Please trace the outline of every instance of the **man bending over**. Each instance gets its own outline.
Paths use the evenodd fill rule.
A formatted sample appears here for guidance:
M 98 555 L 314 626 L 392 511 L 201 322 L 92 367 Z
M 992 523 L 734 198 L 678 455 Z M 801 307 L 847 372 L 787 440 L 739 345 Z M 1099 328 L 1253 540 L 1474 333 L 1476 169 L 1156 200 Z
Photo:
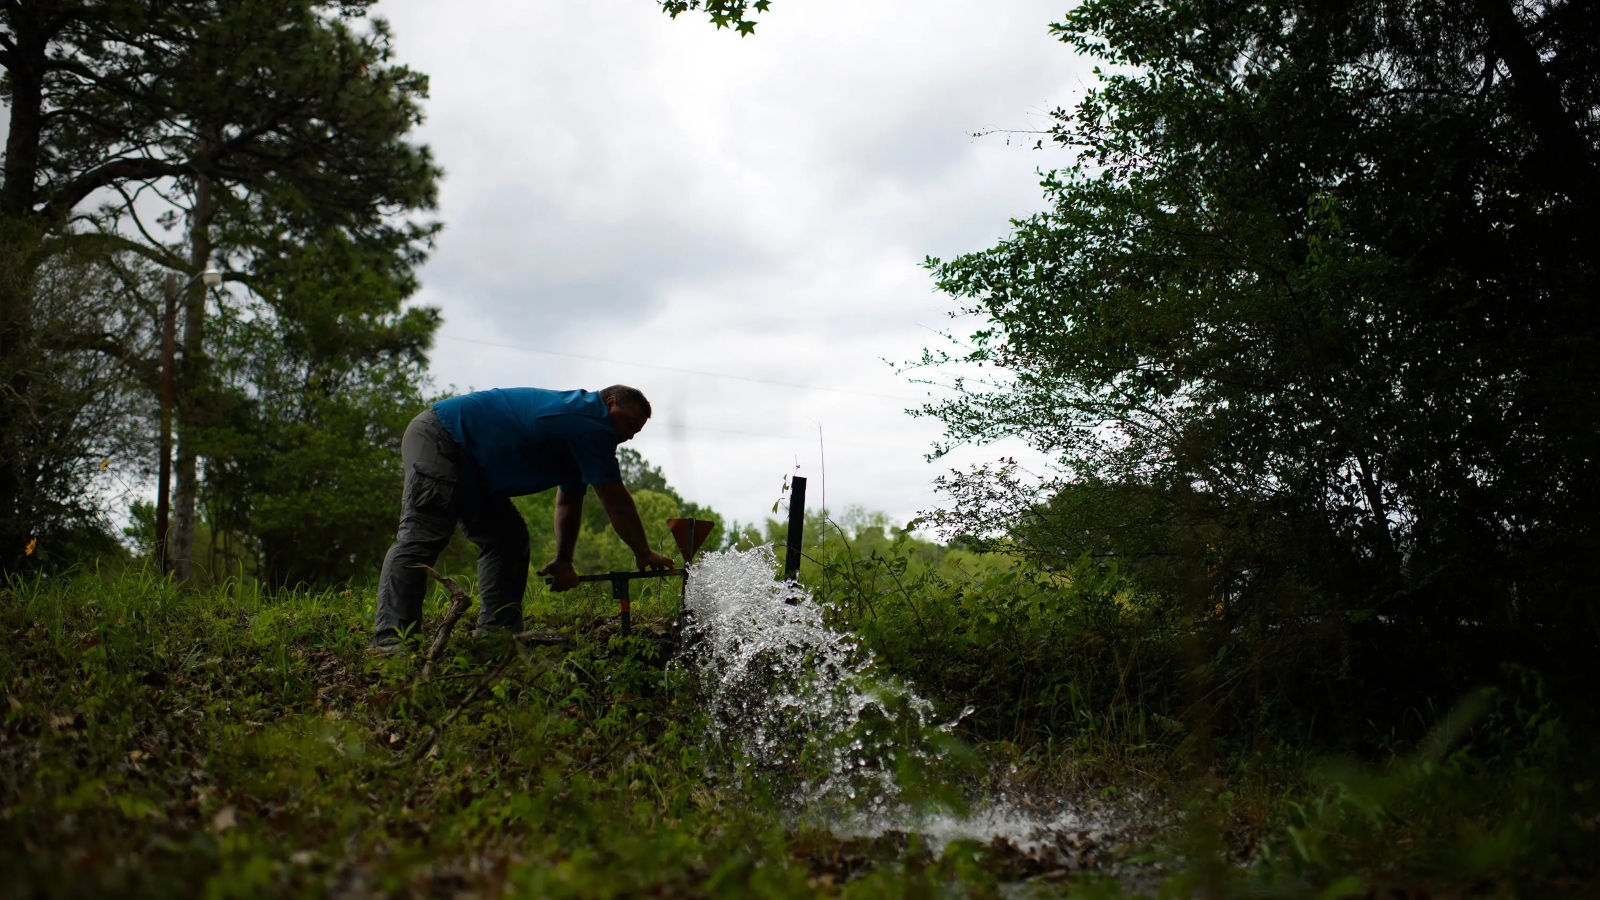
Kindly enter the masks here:
M 633 499 L 622 483 L 615 448 L 636 435 L 652 414 L 649 402 L 638 389 L 616 384 L 597 392 L 516 388 L 481 391 L 441 401 L 419 415 L 407 426 L 402 444 L 405 481 L 397 539 L 386 555 L 380 581 L 374 653 L 398 651 L 419 626 L 427 577 L 416 565 L 433 565 L 460 523 L 466 536 L 479 546 L 478 585 L 481 601 L 478 630 L 522 630 L 522 601 L 528 578 L 530 551 L 528 529 L 510 498 L 557 488 L 554 522 L 557 555 L 538 574 L 551 576 L 553 590 L 564 591 L 579 583 L 572 563 L 587 486 L 592 484 L 618 536 L 633 550 L 639 569 L 669 568 L 673 561 L 651 549 Z

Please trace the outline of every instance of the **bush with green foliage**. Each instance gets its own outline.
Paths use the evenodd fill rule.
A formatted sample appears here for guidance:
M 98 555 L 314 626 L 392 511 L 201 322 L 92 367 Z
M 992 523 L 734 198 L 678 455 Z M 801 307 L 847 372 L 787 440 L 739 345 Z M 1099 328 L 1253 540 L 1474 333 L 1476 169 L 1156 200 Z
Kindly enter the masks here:
M 1112 565 L 1104 566 L 1087 559 L 1067 572 L 1042 573 L 1021 557 L 945 548 L 890 525 L 884 518 L 853 512 L 836 521 L 822 519 L 801 571 L 836 627 L 855 632 L 890 668 L 954 707 L 972 706 L 972 715 L 965 720 L 966 732 L 986 740 L 1004 740 L 1051 755 L 1062 752 L 1120 758 L 1148 755 L 1156 745 L 1169 750 L 1182 736 L 1181 636 L 1167 606 L 1140 591 Z
M 965 392 L 925 410 L 946 424 L 951 444 L 1017 436 L 1054 459 L 1059 472 L 1037 481 L 1007 462 L 947 478 L 954 502 L 933 517 L 946 533 L 1003 546 L 1051 572 L 1073 569 L 1083 555 L 1113 561 L 1199 637 L 1195 655 L 1216 673 L 1203 692 L 1229 727 L 1250 727 L 1268 693 L 1281 713 L 1326 740 L 1370 741 L 1415 704 L 1468 691 L 1509 659 L 1543 668 L 1554 691 L 1580 691 L 1599 640 L 1599 518 L 1600 320 L 1594 315 L 1600 241 L 1600 13 L 1588 2 L 1369 3 L 1089 0 L 1054 27 L 1063 42 L 1102 64 L 1097 84 L 1040 139 L 1071 150 L 1075 161 L 1043 177 L 1048 210 L 1016 221 L 1011 235 L 989 250 L 930 264 L 941 286 L 982 322 L 959 360 L 1000 374 L 957 383 Z

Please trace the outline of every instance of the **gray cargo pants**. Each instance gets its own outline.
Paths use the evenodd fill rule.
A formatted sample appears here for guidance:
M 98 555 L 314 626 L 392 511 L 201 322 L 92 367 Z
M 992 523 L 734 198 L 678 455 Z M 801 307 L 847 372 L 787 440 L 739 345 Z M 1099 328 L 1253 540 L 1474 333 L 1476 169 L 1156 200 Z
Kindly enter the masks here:
M 464 453 L 430 408 L 414 418 L 405 431 L 401 447 L 405 478 L 398 534 L 384 561 L 379 587 L 374 644 L 386 644 L 415 634 L 420 622 L 428 576 L 412 565 L 433 565 L 450 540 L 459 521 L 467 537 L 479 546 L 478 587 L 481 603 L 478 630 L 501 628 L 522 631 L 522 602 L 529 575 L 530 549 L 527 525 L 509 498 L 472 486 L 476 479 L 463 479 Z

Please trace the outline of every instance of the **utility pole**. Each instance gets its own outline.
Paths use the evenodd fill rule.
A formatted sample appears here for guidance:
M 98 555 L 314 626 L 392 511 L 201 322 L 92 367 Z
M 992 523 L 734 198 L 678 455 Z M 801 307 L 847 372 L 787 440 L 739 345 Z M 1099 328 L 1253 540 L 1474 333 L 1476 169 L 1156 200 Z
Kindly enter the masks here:
M 155 551 L 160 571 L 164 576 L 169 570 L 167 540 L 169 524 L 172 444 L 172 418 L 174 383 L 176 307 L 180 291 L 177 273 L 168 273 L 165 282 L 165 301 L 162 325 L 162 358 L 159 424 L 159 477 L 155 524 Z

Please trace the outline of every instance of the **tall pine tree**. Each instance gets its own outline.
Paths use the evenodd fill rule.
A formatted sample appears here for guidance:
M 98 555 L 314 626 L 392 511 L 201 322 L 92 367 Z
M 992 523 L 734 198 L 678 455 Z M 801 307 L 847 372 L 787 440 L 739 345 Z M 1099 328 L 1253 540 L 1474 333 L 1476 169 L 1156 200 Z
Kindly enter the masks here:
M 405 140 L 419 119 L 426 79 L 392 62 L 384 23 L 363 19 L 366 2 L 33 2 L 6 3 L 0 36 L 12 112 L 0 204 L 5 227 L 20 239 L 7 240 L 0 329 L 0 360 L 11 385 L 0 404 L 0 566 L 15 565 L 40 516 L 36 475 L 60 461 L 29 458 L 27 410 L 35 366 L 23 353 L 35 328 L 31 278 L 51 253 L 72 246 L 135 254 L 192 276 L 221 256 L 240 281 L 270 293 L 260 277 L 287 248 L 330 235 L 363 248 L 363 257 L 404 282 L 426 248 L 434 227 L 409 221 L 408 213 L 433 207 L 438 174 L 425 149 Z M 206 356 L 207 293 L 196 281 L 185 296 L 180 377 L 177 545 L 193 526 L 197 455 L 193 434 L 206 423 L 206 398 L 214 381 Z M 139 213 L 166 205 L 180 218 L 147 223 Z M 181 221 L 181 234 L 162 230 Z

